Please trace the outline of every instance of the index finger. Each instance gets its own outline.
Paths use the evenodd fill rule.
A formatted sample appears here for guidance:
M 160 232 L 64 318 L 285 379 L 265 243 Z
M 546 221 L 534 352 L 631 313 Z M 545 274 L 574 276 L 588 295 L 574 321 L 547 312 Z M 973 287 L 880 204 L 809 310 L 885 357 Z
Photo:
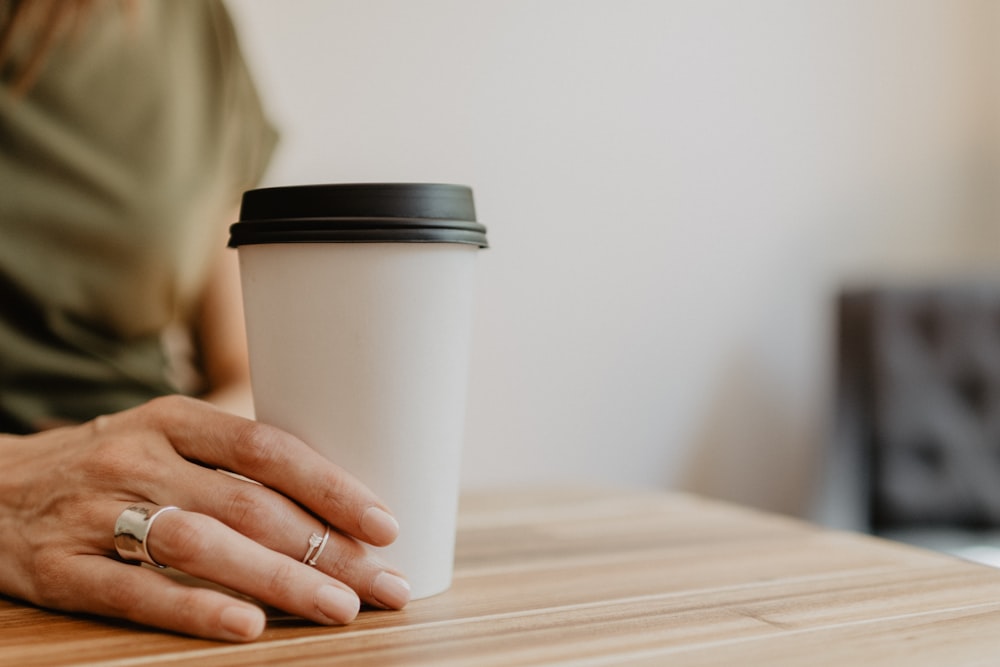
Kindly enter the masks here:
M 271 426 L 232 415 L 201 401 L 178 396 L 158 399 L 147 405 L 154 411 L 160 428 L 181 456 L 245 476 L 279 492 L 302 505 L 339 530 L 375 546 L 389 545 L 397 536 L 399 527 L 389 510 L 370 489 L 348 472 L 333 463 L 295 436 Z

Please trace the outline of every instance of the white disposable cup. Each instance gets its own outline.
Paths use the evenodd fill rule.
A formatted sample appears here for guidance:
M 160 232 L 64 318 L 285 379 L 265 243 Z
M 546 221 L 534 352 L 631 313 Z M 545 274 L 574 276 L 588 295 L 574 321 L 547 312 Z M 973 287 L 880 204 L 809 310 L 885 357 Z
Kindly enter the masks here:
M 468 243 L 432 242 L 296 242 L 238 244 L 256 418 L 297 436 L 361 480 L 385 502 L 400 523 L 400 533 L 393 545 L 373 549 L 381 560 L 404 573 L 411 586 L 411 600 L 427 597 L 449 589 L 452 577 L 474 293 L 475 261 L 480 246 Z

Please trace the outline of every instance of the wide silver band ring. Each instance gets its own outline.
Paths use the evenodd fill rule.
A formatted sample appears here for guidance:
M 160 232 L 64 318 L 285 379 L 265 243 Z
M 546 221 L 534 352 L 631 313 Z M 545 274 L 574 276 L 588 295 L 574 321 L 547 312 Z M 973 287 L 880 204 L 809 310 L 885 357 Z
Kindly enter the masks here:
M 326 525 L 324 534 L 321 536 L 316 533 L 311 534 L 309 541 L 309 548 L 302 562 L 308 565 L 315 566 L 319 558 L 326 546 L 330 535 L 330 528 Z
M 116 520 L 114 532 L 114 542 L 117 553 L 124 560 L 134 562 L 144 562 L 159 568 L 167 567 L 153 560 L 148 551 L 148 537 L 152 526 L 157 517 L 168 511 L 181 509 L 175 506 L 167 506 L 161 507 L 151 503 L 136 503 L 125 509 Z

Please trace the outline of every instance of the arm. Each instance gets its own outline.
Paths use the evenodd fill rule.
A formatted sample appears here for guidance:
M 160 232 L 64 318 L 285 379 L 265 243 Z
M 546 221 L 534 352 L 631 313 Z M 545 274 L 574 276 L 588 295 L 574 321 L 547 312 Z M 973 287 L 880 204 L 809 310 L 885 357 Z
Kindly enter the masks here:
M 233 414 L 253 418 L 253 409 L 247 353 L 247 345 L 243 313 L 237 252 L 229 248 L 222 248 L 208 280 L 198 312 L 195 332 L 200 349 L 208 389 L 204 399 Z

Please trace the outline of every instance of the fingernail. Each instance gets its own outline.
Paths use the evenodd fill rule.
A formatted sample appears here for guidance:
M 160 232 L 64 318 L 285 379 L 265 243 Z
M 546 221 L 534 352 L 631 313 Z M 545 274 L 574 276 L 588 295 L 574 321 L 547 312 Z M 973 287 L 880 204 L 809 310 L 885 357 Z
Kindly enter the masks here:
M 381 572 L 375 579 L 372 586 L 372 595 L 382 606 L 392 609 L 399 609 L 405 606 L 410 599 L 411 589 L 407 581 L 387 572 Z
M 344 624 L 348 623 L 356 617 L 360 608 L 360 599 L 353 593 L 331 585 L 325 585 L 317 590 L 315 597 L 316 605 L 320 613 L 335 623 Z
M 248 640 L 256 638 L 262 633 L 265 623 L 264 614 L 259 610 L 236 606 L 232 606 L 223 610 L 220 619 L 220 626 L 237 640 Z
M 399 532 L 399 524 L 393 516 L 378 507 L 370 507 L 363 515 L 361 521 L 361 528 L 371 543 L 377 546 L 387 545 L 394 541 Z

